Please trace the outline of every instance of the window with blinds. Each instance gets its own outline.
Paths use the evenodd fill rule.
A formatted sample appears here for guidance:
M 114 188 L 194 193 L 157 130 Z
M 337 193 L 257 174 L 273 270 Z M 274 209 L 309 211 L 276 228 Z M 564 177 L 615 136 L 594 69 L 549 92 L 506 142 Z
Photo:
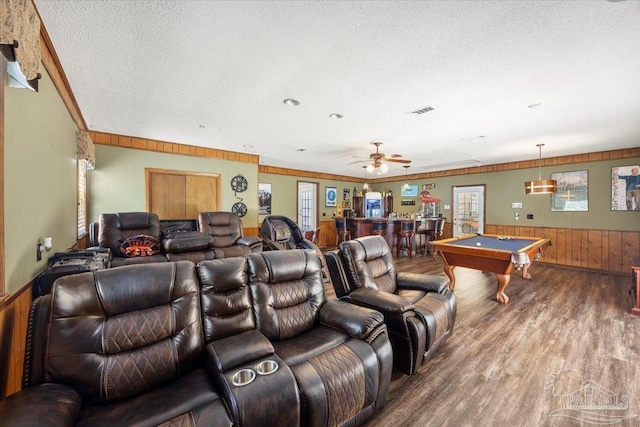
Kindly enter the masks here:
M 77 161 L 77 225 L 78 239 L 86 234 L 87 234 L 87 205 L 86 201 L 87 189 L 87 160 L 81 159 Z

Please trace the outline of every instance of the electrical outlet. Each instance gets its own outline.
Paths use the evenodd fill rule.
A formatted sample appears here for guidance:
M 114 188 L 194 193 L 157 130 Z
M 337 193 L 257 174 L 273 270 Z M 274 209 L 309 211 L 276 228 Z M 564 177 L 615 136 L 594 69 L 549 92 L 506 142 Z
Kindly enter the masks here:
M 516 212 L 515 215 L 515 221 L 519 221 L 519 213 Z

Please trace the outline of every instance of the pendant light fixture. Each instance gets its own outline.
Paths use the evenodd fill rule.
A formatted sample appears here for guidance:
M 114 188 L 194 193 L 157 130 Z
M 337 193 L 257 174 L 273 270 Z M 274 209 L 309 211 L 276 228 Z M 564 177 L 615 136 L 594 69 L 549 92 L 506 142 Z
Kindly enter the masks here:
M 409 190 L 408 175 L 408 167 L 409 169 L 410 165 L 405 165 L 403 166 L 405 169 L 405 182 L 402 188 L 406 191 L 407 190 Z
M 366 183 L 367 177 L 368 166 L 363 166 L 364 170 L 365 181 L 363 187 L 363 191 L 367 190 L 371 189 L 370 188 L 367 182 Z
M 543 144 L 538 144 L 535 146 L 539 147 L 538 173 L 538 180 L 525 182 L 525 194 L 548 194 L 555 193 L 557 184 L 555 180 L 541 180 L 541 152 Z

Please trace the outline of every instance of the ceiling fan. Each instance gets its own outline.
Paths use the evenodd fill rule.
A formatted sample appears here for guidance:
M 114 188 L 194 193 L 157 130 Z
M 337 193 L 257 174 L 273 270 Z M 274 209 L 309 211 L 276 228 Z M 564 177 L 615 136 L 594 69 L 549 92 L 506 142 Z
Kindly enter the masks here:
M 370 154 L 368 160 L 361 160 L 348 163 L 348 165 L 352 164 L 365 162 L 372 161 L 372 163 L 366 167 L 367 172 L 373 172 L 376 168 L 380 168 L 381 173 L 386 173 L 388 170 L 388 165 L 384 162 L 391 162 L 407 164 L 411 162 L 411 160 L 399 159 L 403 156 L 399 154 L 384 155 L 386 154 L 379 152 L 379 146 L 382 145 L 382 142 L 376 141 L 370 143 L 376 146 L 376 152 Z

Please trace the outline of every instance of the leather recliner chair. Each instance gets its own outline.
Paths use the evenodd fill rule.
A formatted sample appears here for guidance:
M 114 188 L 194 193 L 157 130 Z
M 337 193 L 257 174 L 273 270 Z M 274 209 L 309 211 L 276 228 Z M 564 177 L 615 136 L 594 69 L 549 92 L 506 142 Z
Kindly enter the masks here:
M 391 252 L 385 239 L 380 236 L 368 236 L 340 243 L 339 250 L 325 254 L 332 282 L 337 295 L 340 299 L 357 305 L 376 309 L 383 314 L 388 328 L 394 354 L 394 366 L 403 372 L 410 375 L 432 357 L 453 332 L 456 314 L 456 300 L 448 285 L 449 281 L 446 277 L 396 271 Z
M 15 426 L 42 425 L 71 426 L 144 426 L 169 425 L 230 426 L 232 422 L 222 399 L 204 363 L 204 348 L 200 306 L 199 282 L 192 262 L 182 261 L 177 263 L 162 263 L 128 266 L 62 277 L 55 282 L 52 293 L 35 300 L 30 316 L 23 389 L 0 402 L 0 409 L 4 420 Z
M 246 319 L 247 323 L 255 321 L 256 329 L 272 343 L 276 356 L 290 367 L 299 389 L 301 405 L 301 426 L 355 425 L 361 423 L 384 404 L 389 387 L 393 362 L 391 347 L 382 315 L 374 310 L 354 306 L 339 300 L 326 301 L 319 259 L 311 250 L 290 250 L 286 251 L 270 251 L 247 255 L 249 283 L 255 319 Z
M 325 283 L 329 281 L 329 276 L 324 255 L 316 243 L 304 237 L 303 233 L 299 226 L 291 219 L 285 216 L 277 215 L 269 215 L 264 218 L 259 231 L 259 235 L 263 240 L 265 248 L 272 250 L 304 249 L 313 250 L 320 259 L 322 264 L 323 280 Z
M 252 236 L 243 237 L 243 224 L 237 213 L 229 212 L 204 212 L 199 214 L 198 219 L 198 227 L 201 232 L 212 236 L 213 238 L 211 245 L 217 259 L 232 257 L 241 257 L 248 254 L 262 251 L 262 239 Z
M 163 254 L 159 253 L 149 256 L 132 257 L 130 258 L 125 256 L 121 249 L 123 242 L 128 238 L 140 235 L 148 235 L 154 237 L 160 244 L 161 238 L 161 234 L 160 223 L 157 215 L 153 213 L 141 212 L 128 212 L 126 213 L 104 213 L 99 216 L 99 223 L 98 242 L 101 247 L 109 248 L 112 255 L 111 266 L 115 267 L 124 265 L 161 262 L 166 262 L 168 258 Z

